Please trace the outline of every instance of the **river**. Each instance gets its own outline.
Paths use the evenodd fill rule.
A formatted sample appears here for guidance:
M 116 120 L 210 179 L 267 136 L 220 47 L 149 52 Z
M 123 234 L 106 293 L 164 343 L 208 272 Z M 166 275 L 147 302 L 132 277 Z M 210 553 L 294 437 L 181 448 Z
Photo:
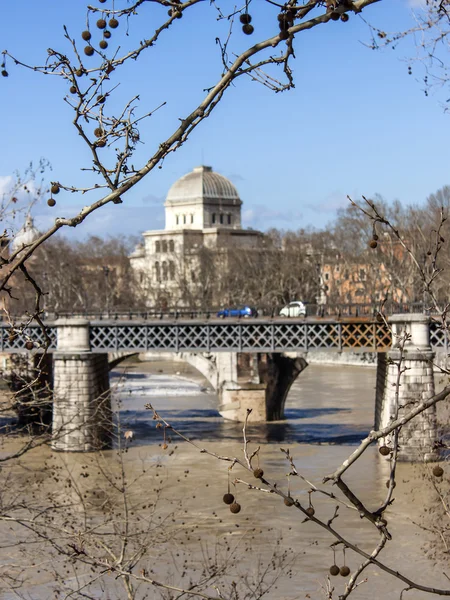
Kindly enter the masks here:
M 243 457 L 242 425 L 225 421 L 216 413 L 217 400 L 205 381 L 189 367 L 180 363 L 152 362 L 130 367 L 123 372 L 115 371 L 113 383 L 122 431 L 132 431 L 134 436 L 124 457 L 124 464 L 134 474 L 140 469 L 138 495 L 143 516 L 152 493 L 160 495 L 160 516 L 166 537 L 153 538 L 149 554 L 150 564 L 156 577 L 181 584 L 201 574 L 202 562 L 223 559 L 223 554 L 236 548 L 235 564 L 228 564 L 226 580 L 230 586 L 233 578 L 247 579 L 248 585 L 263 572 L 262 564 L 292 565 L 267 593 L 267 599 L 309 598 L 316 599 L 326 598 L 328 568 L 334 563 L 343 566 L 344 558 L 341 546 L 337 547 L 335 559 L 331 545 L 334 540 L 328 532 L 311 521 L 304 522 L 303 515 L 293 507 L 286 507 L 280 497 L 231 483 L 238 477 L 256 486 L 259 482 L 236 465 L 228 476 L 227 464 L 178 439 L 172 431 L 167 430 L 168 449 L 163 449 L 163 433 L 144 406 L 150 402 L 172 426 L 199 446 L 219 455 Z M 313 484 L 330 492 L 338 491 L 321 483 L 323 477 L 340 465 L 373 425 L 375 369 L 366 367 L 310 365 L 292 386 L 286 405 L 286 421 L 248 427 L 250 452 L 260 446 L 259 463 L 267 478 L 286 491 L 289 479 L 291 495 L 308 505 L 308 486 L 298 478 L 287 477 L 289 466 L 281 449 L 289 449 L 299 472 Z M 432 538 L 415 523 L 424 523 L 424 507 L 430 506 L 430 486 L 426 475 L 431 467 L 399 464 L 394 503 L 385 513 L 393 539 L 379 557 L 383 563 L 422 584 L 450 589 L 450 585 L 443 573 L 447 566 L 441 559 L 431 560 L 425 554 L 434 548 Z M 24 482 L 31 469 L 42 471 L 52 460 L 61 463 L 82 488 L 84 498 L 99 498 L 101 474 L 117 460 L 115 451 L 102 454 L 103 467 L 97 471 L 99 458 L 92 455 L 55 455 L 43 446 L 23 460 L 26 470 L 21 476 Z M 385 498 L 388 463 L 374 448 L 369 448 L 346 475 L 346 482 L 368 507 L 374 510 Z M 406 585 L 372 566 L 363 573 L 362 582 L 350 597 L 356 599 L 397 600 Z M 368 552 L 372 551 L 379 539 L 373 527 L 354 512 L 341 504 L 340 515 L 332 524 L 346 539 Z M 41 600 L 57 597 L 48 566 L 38 577 L 33 571 L 21 588 L 26 597 Z M 332 517 L 337 502 L 315 492 L 311 497 L 317 515 L 325 520 Z M 112 577 L 107 587 L 92 587 L 90 598 L 128 598 Z M 222 500 L 230 478 L 232 490 L 242 507 L 240 514 L 232 514 Z M 344 590 L 346 578 L 339 576 L 331 579 L 335 598 Z M 352 570 L 361 563 L 360 557 L 348 549 L 345 556 L 346 563 Z M 64 494 L 60 483 L 46 480 L 43 489 Z M 404 595 L 405 599 L 416 600 L 434 596 L 412 590 Z M 140 597 L 160 598 L 158 591 L 145 586 Z M 8 600 L 17 596 L 3 589 L 2 598 Z M 82 479 L 83 469 L 89 468 L 93 477 Z M 12 562 L 20 552 L 8 550 Z M 0 550 L 0 559 L 5 559 L 5 550 Z

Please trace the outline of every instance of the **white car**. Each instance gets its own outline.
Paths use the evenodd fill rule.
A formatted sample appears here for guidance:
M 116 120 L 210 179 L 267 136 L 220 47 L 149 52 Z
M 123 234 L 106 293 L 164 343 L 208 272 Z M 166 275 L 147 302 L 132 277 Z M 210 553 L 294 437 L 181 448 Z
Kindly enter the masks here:
M 306 308 L 302 301 L 293 301 L 281 309 L 279 315 L 285 317 L 306 317 Z

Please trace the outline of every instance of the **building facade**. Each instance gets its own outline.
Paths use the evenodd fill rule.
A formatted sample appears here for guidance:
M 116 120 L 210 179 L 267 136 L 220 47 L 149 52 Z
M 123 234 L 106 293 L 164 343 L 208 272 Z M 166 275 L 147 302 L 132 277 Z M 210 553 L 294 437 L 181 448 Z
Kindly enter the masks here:
M 165 230 L 143 232 L 143 240 L 129 257 L 137 284 L 147 306 L 165 309 L 203 304 L 203 308 L 224 304 L 224 299 L 221 295 L 219 282 L 221 274 L 230 268 L 230 256 L 232 252 L 246 252 L 258 250 L 263 247 L 263 233 L 242 228 L 241 217 L 242 201 L 235 186 L 226 178 L 207 166 L 198 166 L 175 182 L 168 192 L 165 203 Z

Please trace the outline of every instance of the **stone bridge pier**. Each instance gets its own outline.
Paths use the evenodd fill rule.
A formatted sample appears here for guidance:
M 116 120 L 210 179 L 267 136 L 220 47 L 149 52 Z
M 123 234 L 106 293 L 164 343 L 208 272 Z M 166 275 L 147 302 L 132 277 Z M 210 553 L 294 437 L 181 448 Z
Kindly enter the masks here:
M 94 354 L 90 352 L 89 333 L 89 321 L 81 319 L 61 319 L 57 321 L 58 331 L 57 351 L 53 353 L 53 415 L 52 448 L 59 451 L 80 452 L 93 451 L 110 447 L 112 438 L 111 413 L 108 360 L 108 354 Z
M 398 417 L 402 417 L 422 401 L 435 395 L 435 388 L 433 372 L 433 361 L 435 354 L 430 347 L 429 329 L 430 317 L 422 314 L 397 314 L 389 318 L 393 331 L 393 348 L 386 353 L 378 353 L 375 422 L 375 429 L 386 427 L 393 420 L 398 408 Z M 417 416 L 401 428 L 399 435 L 399 460 L 414 462 L 436 460 L 437 454 L 435 447 L 437 436 L 436 407 L 433 406 Z M 406 332 L 409 338 L 404 346 L 402 366 L 405 370 L 400 377 L 398 392 L 398 399 L 396 394 L 399 362 L 401 358 L 401 352 L 396 341 Z M 392 435 L 388 438 L 380 440 L 379 445 L 391 445 Z
M 244 422 L 247 414 L 247 409 L 253 409 L 248 421 L 255 422 L 263 422 L 283 419 L 285 402 L 287 395 L 292 384 L 307 364 L 306 360 L 301 357 L 291 358 L 280 353 L 262 353 L 254 354 L 246 353 L 228 352 L 216 354 L 216 359 L 219 402 L 219 412 L 224 418 L 235 421 Z

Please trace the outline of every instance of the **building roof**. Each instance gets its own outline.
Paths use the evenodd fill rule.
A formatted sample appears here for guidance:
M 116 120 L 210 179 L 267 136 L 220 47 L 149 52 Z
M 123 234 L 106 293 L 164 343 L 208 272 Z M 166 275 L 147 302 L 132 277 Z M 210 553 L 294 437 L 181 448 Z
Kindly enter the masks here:
M 211 166 L 198 166 L 193 169 L 193 171 L 183 176 L 172 185 L 167 195 L 166 203 L 183 203 L 195 201 L 199 201 L 211 203 L 218 203 L 223 202 L 235 204 L 242 204 L 236 188 L 227 178 L 213 171 Z

